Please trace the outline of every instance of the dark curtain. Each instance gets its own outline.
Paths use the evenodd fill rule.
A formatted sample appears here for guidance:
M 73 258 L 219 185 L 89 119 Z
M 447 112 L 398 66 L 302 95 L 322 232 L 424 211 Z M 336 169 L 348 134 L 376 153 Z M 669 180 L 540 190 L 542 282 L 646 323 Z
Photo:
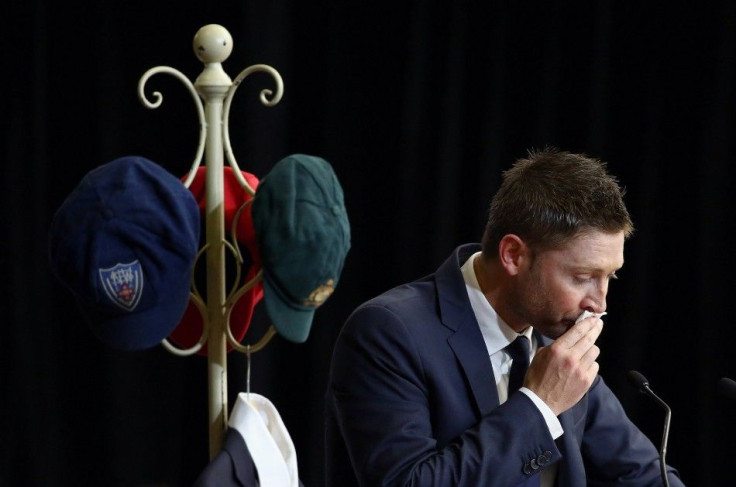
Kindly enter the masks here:
M 2 174 L 4 315 L 0 369 L 0 485 L 189 486 L 208 461 L 206 358 L 173 356 L 161 348 L 126 353 L 107 348 L 93 337 L 65 289 L 51 276 L 46 252 L 48 225 L 55 210 L 87 171 L 122 155 L 144 155 L 181 177 L 194 159 L 198 129 L 193 101 L 177 80 L 161 74 L 147 84 L 164 95 L 158 110 L 147 110 L 137 99 L 137 81 L 148 68 L 172 66 L 194 80 L 202 69 L 190 46 L 198 28 L 213 22 L 227 27 L 234 39 L 234 51 L 223 67 L 232 78 L 249 65 L 267 63 L 279 71 L 285 82 L 284 100 L 273 109 L 259 105 L 258 91 L 271 85 L 268 76 L 254 76 L 238 89 L 229 119 L 233 150 L 241 168 L 262 178 L 281 157 L 298 152 L 321 156 L 331 163 L 345 191 L 353 244 L 336 292 L 318 312 L 308 341 L 297 345 L 278 337 L 252 357 L 251 389 L 275 403 L 296 445 L 301 478 L 308 487 L 323 484 L 322 402 L 332 346 L 344 319 L 356 305 L 385 289 L 433 271 L 458 244 L 480 240 L 488 205 L 504 169 L 529 149 L 550 145 L 602 158 L 627 189 L 627 201 L 638 230 L 626 247 L 626 264 L 611 289 L 601 346 L 601 374 L 620 397 L 629 415 L 658 446 L 665 412 L 626 382 L 625 371 L 639 369 L 674 410 L 667 457 L 689 485 L 730 485 L 735 427 L 733 402 L 716 394 L 717 379 L 735 376 L 733 304 L 736 154 L 734 143 L 736 7 L 732 2 L 336 2 L 239 1 L 184 3 L 146 1 L 74 3 L 31 0 L 3 8 Z M 246 389 L 246 359 L 232 352 L 228 361 L 229 398 Z M 260 308 L 245 341 L 255 342 L 269 321 Z

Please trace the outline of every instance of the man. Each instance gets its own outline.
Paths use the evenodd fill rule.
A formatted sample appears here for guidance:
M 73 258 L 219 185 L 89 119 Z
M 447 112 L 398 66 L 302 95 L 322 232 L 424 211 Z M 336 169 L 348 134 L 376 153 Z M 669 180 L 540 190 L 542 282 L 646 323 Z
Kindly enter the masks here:
M 623 264 L 624 241 L 633 233 L 633 225 L 623 201 L 623 191 L 601 162 L 583 155 L 551 150 L 531 153 L 504 173 L 503 184 L 493 199 L 482 244 L 461 245 L 433 275 L 391 290 L 361 305 L 348 319 L 335 345 L 326 397 L 326 485 L 437 486 L 660 486 L 662 481 L 657 449 L 630 420 L 598 373 L 596 340 L 601 332 L 609 283 Z M 511 360 L 509 346 L 521 334 L 529 340 L 531 361 L 520 390 L 509 390 L 509 374 L 514 375 L 514 362 L 522 363 L 527 357 Z M 670 486 L 683 486 L 675 470 L 667 467 Z

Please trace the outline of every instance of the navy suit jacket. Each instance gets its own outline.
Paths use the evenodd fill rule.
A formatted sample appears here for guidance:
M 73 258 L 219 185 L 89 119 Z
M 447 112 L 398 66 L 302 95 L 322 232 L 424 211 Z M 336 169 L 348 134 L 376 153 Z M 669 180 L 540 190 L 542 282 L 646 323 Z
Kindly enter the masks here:
M 232 428 L 228 428 L 223 442 L 223 446 L 218 453 L 203 470 L 195 481 L 194 487 L 256 487 L 260 485 L 258 481 L 257 470 L 244 440 L 238 431 Z
M 215 457 L 210 461 L 200 473 L 194 483 L 192 487 L 260 487 L 260 483 L 257 469 L 246 443 L 241 434 L 235 428 L 227 428 L 222 447 Z M 300 479 L 299 486 L 304 487 Z
M 554 441 L 541 414 L 526 395 L 517 391 L 500 406 L 491 363 L 459 268 L 480 246 L 472 244 L 459 247 L 434 274 L 413 283 L 399 286 L 367 302 L 353 312 L 342 329 L 334 350 L 326 399 L 326 486 L 336 486 L 516 486 L 556 462 L 558 487 L 613 486 L 662 486 L 658 451 L 651 441 L 628 419 L 621 405 L 599 375 L 579 403 L 559 416 L 565 434 Z M 683 486 L 673 469 L 668 469 L 671 487 Z M 537 335 L 543 346 L 552 342 L 547 338 Z

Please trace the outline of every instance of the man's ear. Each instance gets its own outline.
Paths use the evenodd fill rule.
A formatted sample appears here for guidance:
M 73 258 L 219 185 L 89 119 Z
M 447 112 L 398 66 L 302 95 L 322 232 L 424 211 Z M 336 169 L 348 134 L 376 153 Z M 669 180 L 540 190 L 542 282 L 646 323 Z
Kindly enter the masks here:
M 512 234 L 505 234 L 502 238 L 499 244 L 499 258 L 502 265 L 508 274 L 513 276 L 518 274 L 524 266 L 528 264 L 529 249 L 522 239 L 516 235 Z

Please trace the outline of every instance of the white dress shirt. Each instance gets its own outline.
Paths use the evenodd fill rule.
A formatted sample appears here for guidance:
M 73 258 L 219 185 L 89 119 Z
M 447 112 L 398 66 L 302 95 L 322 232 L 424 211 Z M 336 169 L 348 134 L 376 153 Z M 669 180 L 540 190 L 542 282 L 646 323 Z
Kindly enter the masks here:
M 473 262 L 482 253 L 478 252 L 469 258 L 461 268 L 472 309 L 479 324 L 484 341 L 491 361 L 496 382 L 496 386 L 500 403 L 506 402 L 508 396 L 508 385 L 510 369 L 512 361 L 510 356 L 503 350 L 519 335 L 499 317 L 482 292 L 474 271 Z M 564 433 L 561 424 L 550 408 L 532 391 L 522 386 L 519 391 L 529 396 L 544 417 L 553 439 L 556 439 Z M 541 487 L 553 487 L 557 469 L 555 464 L 543 470 L 541 478 Z M 528 327 L 523 333 L 530 339 L 531 348 L 530 361 L 534 356 L 538 347 L 536 339 L 532 333 L 532 327 Z

